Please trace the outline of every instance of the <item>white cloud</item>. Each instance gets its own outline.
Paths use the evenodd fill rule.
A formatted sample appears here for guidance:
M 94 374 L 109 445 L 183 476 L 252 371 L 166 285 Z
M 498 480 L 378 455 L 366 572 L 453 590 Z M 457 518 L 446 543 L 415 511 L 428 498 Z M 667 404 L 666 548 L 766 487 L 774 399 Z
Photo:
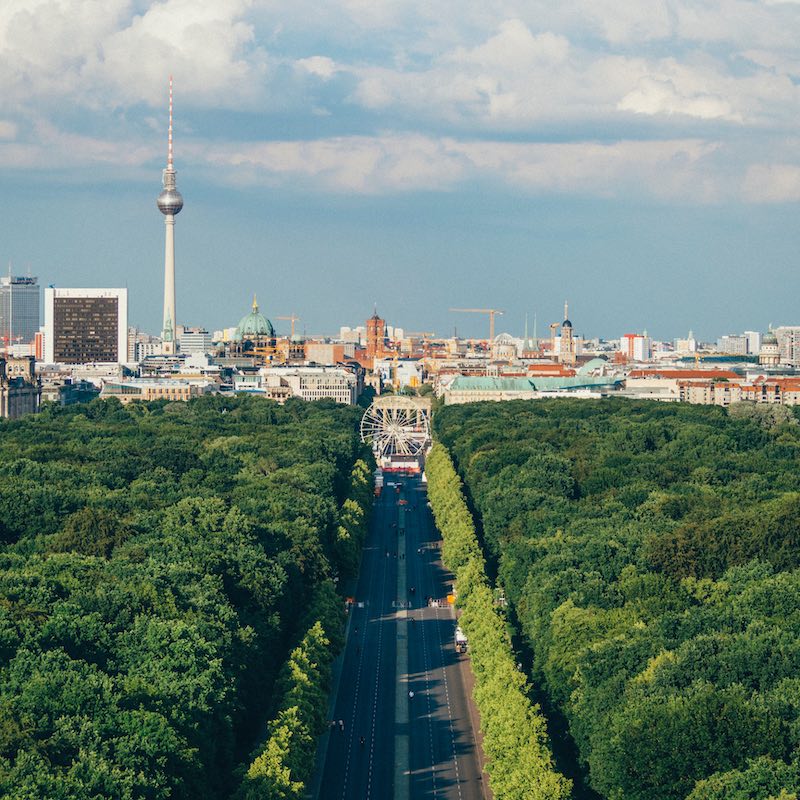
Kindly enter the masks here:
M 211 145 L 197 149 L 192 157 L 213 165 L 237 183 L 298 186 L 298 180 L 310 188 L 349 193 L 371 194 L 425 190 L 438 191 L 451 189 L 467 181 L 489 182 L 532 193 L 558 192 L 602 196 L 631 195 L 681 198 L 698 202 L 718 200 L 723 187 L 708 184 L 705 161 L 717 151 L 718 145 L 695 140 L 656 141 L 648 142 L 623 141 L 608 145 L 593 142 L 559 143 L 516 143 L 438 138 L 398 134 L 373 137 L 343 137 L 303 142 L 282 141 L 232 146 Z
M 373 111 L 391 109 L 420 119 L 497 130 L 520 130 L 543 122 L 583 120 L 593 124 L 628 113 L 652 117 L 683 116 L 690 119 L 762 125 L 771 119 L 786 120 L 799 95 L 790 76 L 767 65 L 739 74 L 732 72 L 730 60 L 711 57 L 695 49 L 680 59 L 675 57 L 655 59 L 639 56 L 590 51 L 569 41 L 565 36 L 551 32 L 535 33 L 520 19 L 503 21 L 496 32 L 475 47 L 458 47 L 442 54 L 428 65 L 406 68 L 372 64 L 336 65 L 340 72 L 350 71 L 359 82 L 351 100 Z
M 33 123 L 33 132 L 29 142 L 0 143 L 0 167 L 19 169 L 68 171 L 89 167 L 109 167 L 115 170 L 120 168 L 141 167 L 151 162 L 157 153 L 152 145 L 144 145 L 134 139 L 119 140 L 82 135 L 58 129 L 47 120 L 41 119 Z M 82 177 L 96 178 L 97 173 L 93 172 Z
M 636 89 L 627 94 L 617 105 L 620 110 L 649 115 L 664 114 L 681 114 L 702 119 L 724 119 L 741 121 L 741 115 L 733 112 L 730 103 L 723 97 L 702 93 L 687 96 L 680 93 L 671 79 L 647 76 L 641 79 Z
M 128 26 L 106 37 L 97 59 L 87 64 L 87 72 L 97 80 L 108 84 L 120 99 L 130 102 L 144 101 L 154 103 L 163 102 L 165 75 L 175 74 L 184 97 L 215 106 L 250 105 L 254 96 L 260 94 L 260 85 L 267 71 L 266 53 L 256 45 L 254 27 L 241 19 L 251 4 L 250 0 L 168 0 L 160 4 L 153 4 L 144 14 L 134 17 Z
M 416 135 L 391 135 L 380 137 L 341 137 L 323 140 L 270 142 L 231 146 L 210 146 L 195 154 L 215 167 L 235 167 L 234 180 L 241 183 L 296 185 L 297 180 L 305 180 L 308 186 L 320 189 L 365 194 L 426 189 L 442 189 L 450 186 L 463 175 L 463 164 L 457 153 L 448 153 L 448 148 L 441 142 Z
M 472 48 L 457 47 L 452 53 L 445 55 L 441 61 L 503 70 L 521 70 L 530 69 L 542 64 L 548 65 L 561 64 L 566 60 L 569 50 L 569 43 L 566 38 L 550 32 L 534 35 L 524 23 L 518 19 L 510 19 L 501 23 L 498 32 L 484 43 Z
M 122 106 L 138 103 L 163 104 L 167 76 L 172 72 L 181 86 L 184 100 L 221 105 L 250 102 L 266 71 L 266 54 L 255 42 L 254 27 L 243 20 L 252 0 L 170 0 L 147 4 L 140 13 L 132 0 L 6 0 L 0 7 L 0 89 L 20 103 L 45 98 L 55 105 L 77 101 L 80 105 Z
M 744 200 L 753 203 L 771 203 L 794 202 L 800 201 L 800 166 L 791 164 L 781 163 L 765 164 L 752 164 L 748 169 L 742 185 L 742 195 Z
M 324 80 L 328 80 L 336 73 L 337 69 L 336 63 L 331 58 L 324 56 L 313 56 L 306 58 L 297 60 L 295 64 L 297 68 L 307 73 L 321 78 Z
M 213 130 L 180 130 L 181 156 L 209 166 L 209 180 L 225 180 L 216 168 L 231 164 L 239 181 L 303 183 L 316 190 L 371 192 L 449 189 L 469 180 L 494 181 L 526 191 L 580 192 L 613 196 L 629 191 L 706 201 L 737 196 L 751 203 L 792 196 L 794 151 L 786 145 L 765 158 L 770 142 L 796 123 L 800 66 L 800 3 L 744 0 L 648 0 L 627 4 L 612 0 L 581 0 L 565 5 L 542 0 L 443 0 L 435 5 L 421 0 L 332 0 L 323 4 L 307 0 L 6 0 L 0 4 L 0 89 L 6 102 L 0 127 L 0 163 L 25 167 L 93 165 L 110 170 L 115 161 L 130 168 L 161 158 L 167 74 L 174 73 L 178 120 L 185 106 L 203 110 L 234 109 L 251 115 L 245 129 L 268 130 L 272 112 L 282 111 L 281 129 L 345 131 L 354 135 L 298 141 L 210 144 L 237 136 L 212 114 L 195 118 Z M 160 111 L 155 132 L 149 128 L 154 107 Z

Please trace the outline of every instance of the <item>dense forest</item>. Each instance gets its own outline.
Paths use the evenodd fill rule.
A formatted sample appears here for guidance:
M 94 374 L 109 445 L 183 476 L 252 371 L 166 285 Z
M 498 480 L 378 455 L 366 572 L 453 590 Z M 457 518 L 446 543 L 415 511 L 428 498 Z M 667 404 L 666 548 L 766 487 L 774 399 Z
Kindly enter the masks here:
M 11 798 L 194 798 L 297 796 L 313 759 L 313 738 L 322 721 L 329 656 L 340 643 L 342 608 L 332 582 L 356 568 L 371 476 L 355 433 L 359 410 L 325 402 L 288 401 L 284 408 L 260 399 L 207 397 L 187 403 L 120 404 L 112 399 L 64 409 L 48 406 L 41 414 L 0 424 L 0 796 Z
M 532 677 L 566 718 L 593 788 L 610 800 L 791 800 L 800 796 L 800 428 L 789 410 L 743 405 L 730 409 L 642 402 L 556 400 L 462 405 L 443 408 L 435 418 L 436 430 L 462 476 L 490 558 L 533 655 Z

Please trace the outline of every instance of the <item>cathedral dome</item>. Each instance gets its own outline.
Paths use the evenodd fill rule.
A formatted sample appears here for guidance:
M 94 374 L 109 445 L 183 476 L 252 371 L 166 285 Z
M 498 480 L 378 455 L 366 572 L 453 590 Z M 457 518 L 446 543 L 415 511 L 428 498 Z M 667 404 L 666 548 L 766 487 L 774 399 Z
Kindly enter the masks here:
M 275 338 L 275 332 L 271 322 L 262 314 L 259 311 L 255 295 L 254 297 L 252 311 L 240 320 L 233 338 L 236 341 L 250 340 L 260 338 Z

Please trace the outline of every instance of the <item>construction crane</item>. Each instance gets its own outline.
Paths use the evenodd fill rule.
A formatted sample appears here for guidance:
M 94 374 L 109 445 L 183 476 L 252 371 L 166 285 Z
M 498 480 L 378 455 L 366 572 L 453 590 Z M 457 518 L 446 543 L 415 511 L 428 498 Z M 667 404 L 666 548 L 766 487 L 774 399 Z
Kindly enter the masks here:
M 471 313 L 484 313 L 489 315 L 489 340 L 490 344 L 494 341 L 495 321 L 495 315 L 504 315 L 504 311 L 496 309 L 468 308 L 450 308 L 450 312 Z
M 283 320 L 290 320 L 291 324 L 291 337 L 293 340 L 295 333 L 295 322 L 301 319 L 293 314 L 289 316 L 277 316 L 276 319 Z

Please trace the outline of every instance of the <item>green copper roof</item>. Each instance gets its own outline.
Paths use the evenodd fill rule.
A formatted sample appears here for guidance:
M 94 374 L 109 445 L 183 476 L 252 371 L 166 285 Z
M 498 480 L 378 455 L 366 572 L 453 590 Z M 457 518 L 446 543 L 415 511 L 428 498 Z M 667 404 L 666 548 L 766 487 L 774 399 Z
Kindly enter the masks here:
M 581 376 L 559 377 L 513 378 L 473 376 L 457 376 L 449 388 L 453 391 L 494 391 L 515 392 L 552 391 L 572 389 L 610 387 L 622 381 L 621 377 L 597 377 Z
M 257 302 L 254 295 L 252 311 L 241 319 L 233 337 L 235 341 L 239 341 L 261 337 L 274 338 L 275 332 L 271 322 L 265 316 L 259 312 Z

